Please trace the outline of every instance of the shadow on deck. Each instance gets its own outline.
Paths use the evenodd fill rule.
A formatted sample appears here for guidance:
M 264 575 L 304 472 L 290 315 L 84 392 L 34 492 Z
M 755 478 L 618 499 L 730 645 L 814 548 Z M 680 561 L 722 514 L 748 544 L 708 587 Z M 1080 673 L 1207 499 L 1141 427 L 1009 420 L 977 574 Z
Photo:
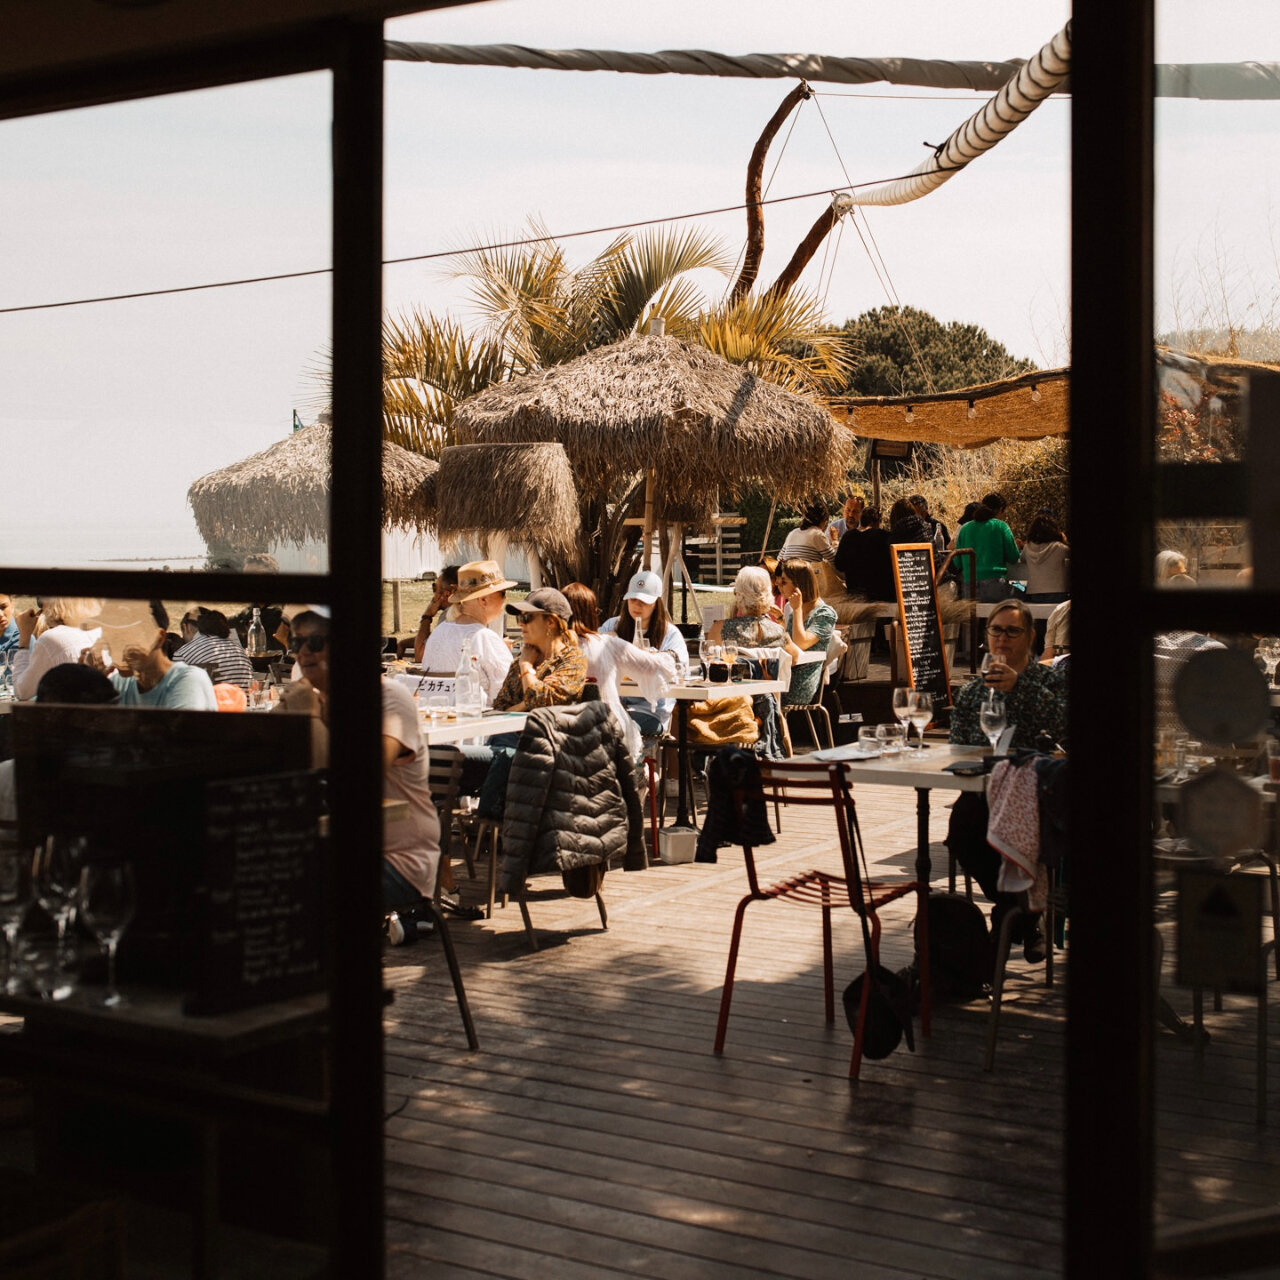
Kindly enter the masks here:
M 554 878 L 529 898 L 543 950 L 529 952 L 514 905 L 487 922 L 452 924 L 482 1045 L 469 1054 L 437 945 L 386 952 L 385 975 L 396 996 L 387 1018 L 387 1232 L 391 1277 L 437 1274 L 595 1280 L 613 1275 L 705 1280 L 756 1277 L 1035 1277 L 1061 1274 L 1064 989 L 1043 987 L 1043 968 L 1011 963 L 995 1073 L 981 1071 L 988 1003 L 938 1008 L 932 1036 L 847 1080 L 851 1036 L 838 1008 L 833 1028 L 823 1022 L 818 913 L 771 902 L 749 907 L 725 1055 L 711 1052 L 733 909 L 746 887 L 739 850 L 726 849 L 715 866 L 692 864 L 607 877 L 610 931 L 600 932 L 592 903 L 563 897 Z M 1249 1002 L 1228 1000 L 1226 1012 L 1207 1015 L 1215 1039 L 1199 1069 L 1188 1046 L 1159 1034 L 1160 1221 L 1183 1222 L 1274 1202 L 1280 1189 L 1280 1156 L 1253 1123 L 1253 1011 Z M 889 788 L 864 788 L 857 797 L 869 858 L 893 872 L 908 866 L 915 836 L 914 798 Z M 784 808 L 782 836 L 760 859 L 763 877 L 839 861 L 829 817 Z M 892 969 L 909 960 L 911 904 L 885 911 L 884 957 Z M 862 970 L 860 935 L 852 915 L 835 928 L 837 989 Z M 939 804 L 932 820 L 935 841 L 945 832 L 946 810 Z M 934 856 L 935 885 L 947 867 L 940 845 Z

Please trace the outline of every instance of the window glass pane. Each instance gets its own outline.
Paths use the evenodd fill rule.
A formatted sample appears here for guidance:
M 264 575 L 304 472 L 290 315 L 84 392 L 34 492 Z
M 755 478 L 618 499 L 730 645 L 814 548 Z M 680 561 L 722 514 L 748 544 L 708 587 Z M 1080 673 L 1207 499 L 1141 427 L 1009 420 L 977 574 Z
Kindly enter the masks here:
M 239 567 L 245 551 L 274 552 L 283 568 L 326 568 L 328 455 L 314 443 L 257 467 L 258 475 L 218 477 L 200 504 L 203 533 L 187 500 L 191 484 L 289 438 L 295 421 L 312 423 L 327 403 L 326 369 L 330 327 L 330 76 L 315 74 L 9 121 L 0 126 L 0 166 L 6 174 L 0 261 L 5 307 L 36 307 L 0 315 L 0 430 L 5 441 L 6 500 L 0 506 L 0 564 L 156 568 Z M 311 271 L 300 278 L 53 308 L 48 304 Z

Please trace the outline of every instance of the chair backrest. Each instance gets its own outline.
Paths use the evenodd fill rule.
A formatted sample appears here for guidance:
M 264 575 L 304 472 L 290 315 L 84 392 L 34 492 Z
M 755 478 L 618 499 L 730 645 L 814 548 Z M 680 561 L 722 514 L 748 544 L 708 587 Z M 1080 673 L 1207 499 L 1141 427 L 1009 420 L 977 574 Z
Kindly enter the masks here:
M 442 855 L 447 856 L 449 852 L 454 810 L 458 794 L 463 763 L 461 754 L 456 747 L 449 743 L 430 747 L 428 755 L 428 785 L 439 816 Z
M 839 837 L 845 876 L 851 886 L 862 879 L 855 861 L 858 851 L 856 842 L 860 840 L 852 792 L 847 782 L 845 766 L 839 762 L 762 761 L 759 766 L 762 798 L 765 804 L 825 806 L 833 810 Z M 752 848 L 744 843 L 743 850 L 749 883 L 753 893 L 759 893 L 759 887 Z M 744 793 L 737 792 L 734 803 L 740 806 L 745 798 Z

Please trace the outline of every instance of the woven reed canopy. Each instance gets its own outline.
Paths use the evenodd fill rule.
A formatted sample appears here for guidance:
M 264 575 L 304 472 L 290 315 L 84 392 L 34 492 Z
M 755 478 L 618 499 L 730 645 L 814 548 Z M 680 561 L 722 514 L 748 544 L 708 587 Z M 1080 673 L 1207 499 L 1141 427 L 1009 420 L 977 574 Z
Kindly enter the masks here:
M 602 346 L 554 368 L 517 377 L 484 390 L 459 405 L 453 421 L 459 438 L 476 443 L 557 442 L 563 444 L 582 494 L 597 493 L 653 469 L 658 512 L 677 506 L 706 510 L 718 490 L 733 491 L 752 483 L 765 484 L 784 501 L 800 501 L 818 493 L 835 492 L 844 484 L 851 457 L 851 442 L 824 407 L 762 380 L 702 347 L 672 337 L 645 335 Z
M 296 430 L 287 438 L 243 460 L 197 479 L 187 491 L 199 531 L 206 541 L 227 540 L 236 545 L 263 547 L 273 542 L 298 544 L 328 538 L 331 459 L 331 426 L 322 422 Z M 384 441 L 382 462 L 384 527 L 420 530 L 434 526 L 436 462 Z
M 1002 439 L 1033 440 L 1069 432 L 1069 367 L 1026 374 L 1013 379 L 919 397 L 838 397 L 829 401 L 832 412 L 843 419 L 857 436 L 865 438 L 937 443 L 960 448 L 977 448 Z
M 552 557 L 570 555 L 577 543 L 581 526 L 576 485 L 564 446 L 556 443 L 487 444 L 459 445 L 443 450 L 436 482 L 438 534 L 443 538 L 473 536 L 483 541 L 498 535 Z

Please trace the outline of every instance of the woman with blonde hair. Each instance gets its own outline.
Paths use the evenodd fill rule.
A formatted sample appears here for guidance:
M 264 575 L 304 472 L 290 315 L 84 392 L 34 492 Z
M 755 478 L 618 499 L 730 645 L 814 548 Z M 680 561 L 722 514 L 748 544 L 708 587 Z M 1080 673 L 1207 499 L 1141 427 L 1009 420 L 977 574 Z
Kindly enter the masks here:
M 97 643 L 101 636 L 100 628 L 84 629 L 83 624 L 100 613 L 102 600 L 90 598 L 50 598 L 38 602 L 38 608 L 26 610 L 16 616 L 19 638 L 13 661 L 13 680 L 15 695 L 19 700 L 33 700 L 42 676 L 54 667 L 66 663 L 77 663 L 84 651 Z M 44 623 L 44 631 L 36 638 L 37 624 Z
M 729 643 L 750 648 L 781 648 L 785 641 L 785 632 L 782 625 L 770 615 L 774 605 L 772 582 L 768 570 L 758 566 L 744 566 L 736 576 L 733 587 L 735 608 L 733 617 L 715 621 L 706 637 L 709 644 L 722 644 Z

